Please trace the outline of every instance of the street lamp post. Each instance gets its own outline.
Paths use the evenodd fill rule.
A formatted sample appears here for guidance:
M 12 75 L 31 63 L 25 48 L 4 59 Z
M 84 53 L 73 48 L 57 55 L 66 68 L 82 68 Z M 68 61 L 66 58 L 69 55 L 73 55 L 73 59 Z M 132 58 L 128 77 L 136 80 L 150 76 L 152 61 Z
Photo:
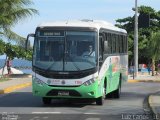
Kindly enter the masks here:
M 137 0 L 135 0 L 135 21 L 134 34 L 134 66 L 135 76 L 133 77 L 137 77 L 138 75 L 138 13 Z

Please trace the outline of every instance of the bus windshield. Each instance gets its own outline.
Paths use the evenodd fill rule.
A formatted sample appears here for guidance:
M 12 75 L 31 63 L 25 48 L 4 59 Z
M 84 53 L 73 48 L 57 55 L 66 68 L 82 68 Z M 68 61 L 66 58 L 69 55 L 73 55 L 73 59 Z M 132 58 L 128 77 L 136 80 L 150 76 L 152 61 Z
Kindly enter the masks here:
M 97 48 L 96 46 L 97 32 L 93 31 L 53 31 L 49 30 L 51 31 L 39 31 L 36 36 L 34 44 L 33 62 L 33 66 L 34 66 L 41 69 L 52 71 L 78 71 L 90 69 L 95 68 L 97 64 Z

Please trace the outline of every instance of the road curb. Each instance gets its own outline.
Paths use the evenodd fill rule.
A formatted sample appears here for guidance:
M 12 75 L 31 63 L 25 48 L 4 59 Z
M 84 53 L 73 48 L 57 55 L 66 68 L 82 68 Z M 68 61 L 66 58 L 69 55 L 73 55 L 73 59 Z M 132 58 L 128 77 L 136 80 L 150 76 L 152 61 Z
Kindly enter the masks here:
M 157 102 L 154 100 L 160 99 L 160 96 L 155 94 L 156 95 L 150 95 L 148 98 L 149 108 L 150 106 L 151 112 L 152 112 L 154 116 L 156 116 L 157 119 L 155 120 L 160 120 L 160 114 L 156 108 L 157 107 L 159 107 L 160 106 L 160 102 L 159 101 Z
M 7 75 L 8 78 L 31 78 L 33 76 L 30 74 L 10 74 L 12 75 Z
M 2 90 L 0 90 L 0 94 L 3 94 L 12 92 L 16 90 L 30 86 L 31 86 L 31 83 L 33 82 L 28 82 L 26 83 L 20 84 L 8 87 Z
M 152 112 L 155 114 L 156 114 L 156 112 L 153 106 L 153 100 L 152 96 L 154 95 L 150 95 L 148 98 L 149 107 L 150 107 Z
M 138 80 L 132 79 L 131 81 L 131 79 L 126 82 L 131 83 L 144 82 L 156 82 L 160 83 L 160 80 Z
M 154 116 L 156 119 L 156 120 L 160 120 L 160 116 L 158 115 L 160 115 L 157 110 L 156 110 L 154 106 L 157 106 L 155 105 L 156 103 L 155 104 L 153 99 L 155 98 L 153 96 L 155 95 L 149 95 L 148 99 L 148 103 L 151 111 Z

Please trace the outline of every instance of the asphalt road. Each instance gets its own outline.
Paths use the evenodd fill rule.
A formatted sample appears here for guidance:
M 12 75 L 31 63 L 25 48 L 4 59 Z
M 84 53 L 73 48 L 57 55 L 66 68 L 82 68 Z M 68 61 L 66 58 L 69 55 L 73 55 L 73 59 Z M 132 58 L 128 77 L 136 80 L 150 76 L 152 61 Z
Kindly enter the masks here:
M 53 100 L 51 105 L 49 106 L 43 105 L 43 104 L 40 97 L 38 97 L 32 96 L 31 89 L 33 88 L 29 87 L 28 87 L 12 93 L 4 95 L 0 95 L 0 119 L 5 120 L 7 120 L 4 118 L 16 118 L 13 120 L 69 120 L 107 120 L 139 120 L 143 119 L 144 120 L 151 120 L 151 116 L 148 115 L 149 111 L 149 110 L 147 102 L 147 97 L 150 93 L 154 93 L 158 91 L 159 91 L 159 89 L 160 83 L 127 83 L 122 87 L 122 91 L 121 98 L 119 99 L 114 99 L 110 98 L 106 99 L 103 106 L 97 106 L 94 102 L 78 101 L 71 102 L 68 100 Z

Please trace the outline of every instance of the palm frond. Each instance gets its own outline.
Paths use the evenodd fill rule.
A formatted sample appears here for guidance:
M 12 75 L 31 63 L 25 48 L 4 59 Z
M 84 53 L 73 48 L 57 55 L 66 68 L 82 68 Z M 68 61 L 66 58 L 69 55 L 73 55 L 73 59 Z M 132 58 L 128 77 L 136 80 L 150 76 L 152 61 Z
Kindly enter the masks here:
M 0 12 L 1 10 L 0 19 L 0 26 L 5 25 L 6 27 L 6 25 L 10 27 L 11 26 L 27 17 L 31 16 L 35 14 L 38 14 L 38 11 L 34 9 L 26 7 L 29 6 L 31 4 L 32 4 L 34 3 L 30 0 L 0 0 Z
M 14 24 L 20 21 L 21 20 L 25 19 L 26 18 L 35 14 L 38 14 L 38 11 L 34 9 L 30 8 L 22 9 L 24 8 L 20 8 L 15 10 L 6 17 L 10 17 L 11 20 L 12 18 L 12 24 Z
M 24 45 L 25 41 L 25 38 L 22 37 L 18 35 L 14 32 L 11 29 L 11 27 L 15 25 L 17 23 L 25 18 L 30 17 L 28 16 L 32 16 L 39 13 L 38 12 L 38 11 L 34 9 L 30 8 L 27 7 L 32 4 L 33 4 L 32 0 L 0 0 L 0 13 L 1 11 L 0 16 L 0 35 L 1 35 L 7 38 L 7 39 L 12 41 L 19 45 L 24 46 L 25 44 Z
M 4 34 L 6 38 L 7 36 L 8 40 L 16 42 L 16 44 L 21 45 L 19 46 L 25 47 L 25 41 L 26 39 L 20 36 L 14 32 L 9 29 L 6 28 L 4 31 Z
M 151 43 L 151 47 L 152 55 L 155 59 L 159 60 L 157 59 L 160 59 L 160 32 L 156 32 L 158 33 L 152 33 L 151 41 L 152 39 Z

